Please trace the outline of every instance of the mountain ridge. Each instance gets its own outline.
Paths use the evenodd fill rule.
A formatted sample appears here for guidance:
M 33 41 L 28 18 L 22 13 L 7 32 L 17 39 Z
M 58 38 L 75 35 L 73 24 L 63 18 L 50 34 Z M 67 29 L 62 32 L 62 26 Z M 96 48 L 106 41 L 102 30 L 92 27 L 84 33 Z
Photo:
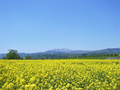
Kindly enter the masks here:
M 17 53 L 21 56 L 19 57 L 25 57 L 27 55 L 34 56 L 32 55 L 46 54 L 79 54 L 90 53 L 88 54 L 95 53 L 120 53 L 120 48 L 110 48 L 98 50 L 73 50 L 65 48 L 60 48 L 56 49 L 48 50 L 44 52 L 30 53 Z M 4 54 L 5 57 L 6 55 L 6 53 L 2 54 L 0 54 L 0 58 L 2 58 Z

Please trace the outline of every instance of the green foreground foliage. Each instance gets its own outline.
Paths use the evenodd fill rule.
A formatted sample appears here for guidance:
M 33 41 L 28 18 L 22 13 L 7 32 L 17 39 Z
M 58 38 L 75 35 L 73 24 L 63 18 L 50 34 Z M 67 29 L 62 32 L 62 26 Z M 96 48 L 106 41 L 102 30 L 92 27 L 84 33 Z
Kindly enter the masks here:
M 0 90 L 120 90 L 120 60 L 100 60 L 102 59 L 96 60 L 91 60 L 85 59 L 87 60 L 77 59 L 72 59 L 67 60 L 0 60 Z

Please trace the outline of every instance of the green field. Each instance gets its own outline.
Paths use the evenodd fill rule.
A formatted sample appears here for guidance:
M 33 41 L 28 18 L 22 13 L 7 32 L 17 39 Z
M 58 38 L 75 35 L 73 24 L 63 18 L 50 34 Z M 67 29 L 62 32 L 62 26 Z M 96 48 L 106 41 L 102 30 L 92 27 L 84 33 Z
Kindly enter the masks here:
M 87 59 L 81 60 L 83 59 L 71 59 L 67 60 L 63 59 L 61 60 L 0 60 L 0 90 L 120 90 L 120 60 L 106 60 L 96 59 L 98 60 Z

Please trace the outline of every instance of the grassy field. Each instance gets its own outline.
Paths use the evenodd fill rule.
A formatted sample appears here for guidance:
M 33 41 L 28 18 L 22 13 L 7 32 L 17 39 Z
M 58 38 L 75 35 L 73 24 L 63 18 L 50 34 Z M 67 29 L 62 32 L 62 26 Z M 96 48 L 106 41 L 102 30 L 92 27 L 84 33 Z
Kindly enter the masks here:
M 120 90 L 120 60 L 104 60 L 96 59 L 98 60 L 86 59 L 82 60 L 82 59 L 71 59 L 69 60 L 0 60 L 0 90 Z

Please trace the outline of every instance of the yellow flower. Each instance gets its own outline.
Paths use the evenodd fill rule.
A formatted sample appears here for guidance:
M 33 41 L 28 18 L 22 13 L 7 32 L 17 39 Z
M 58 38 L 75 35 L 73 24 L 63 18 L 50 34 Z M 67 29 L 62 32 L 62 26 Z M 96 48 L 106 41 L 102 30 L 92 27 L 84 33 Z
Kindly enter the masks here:
M 14 85 L 13 83 L 9 83 L 7 86 L 7 89 L 13 89 Z

